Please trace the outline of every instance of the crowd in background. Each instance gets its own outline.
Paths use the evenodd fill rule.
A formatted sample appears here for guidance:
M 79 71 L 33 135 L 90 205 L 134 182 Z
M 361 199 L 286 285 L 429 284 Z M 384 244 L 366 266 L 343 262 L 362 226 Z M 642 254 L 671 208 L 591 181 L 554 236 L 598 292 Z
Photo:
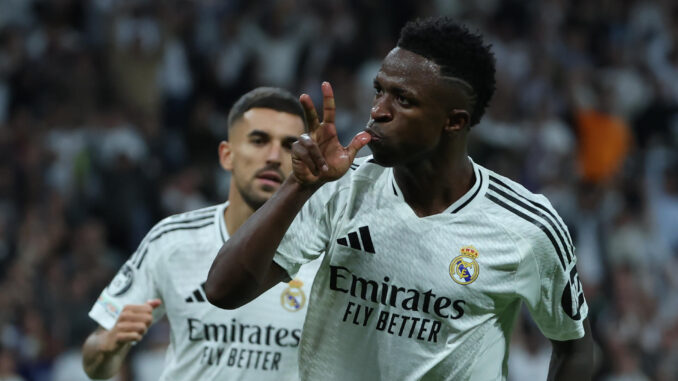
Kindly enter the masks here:
M 83 379 L 79 350 L 84 339 L 96 326 L 86 315 L 93 302 L 153 224 L 168 215 L 226 200 L 229 177 L 217 164 L 217 143 L 226 137 L 226 115 L 233 100 L 258 85 L 280 86 L 299 94 L 307 91 L 319 105 L 321 80 L 333 83 L 337 104 L 337 128 L 344 144 L 366 125 L 373 95 L 372 80 L 384 55 L 395 45 L 400 27 L 415 16 L 449 15 L 484 34 L 497 56 L 497 90 L 486 116 L 472 131 L 470 153 L 474 160 L 547 196 L 566 222 L 577 248 L 579 274 L 584 285 L 596 346 L 596 380 L 678 380 L 678 3 L 672 0 L 457 0 L 279 0 L 257 1 L 235 0 L 0 0 L 0 380 L 71 381 Z M 551 348 L 524 310 L 513 337 L 509 365 L 510 380 L 544 379 Z M 134 351 L 118 380 L 150 380 L 157 376 L 168 331 L 156 328 Z

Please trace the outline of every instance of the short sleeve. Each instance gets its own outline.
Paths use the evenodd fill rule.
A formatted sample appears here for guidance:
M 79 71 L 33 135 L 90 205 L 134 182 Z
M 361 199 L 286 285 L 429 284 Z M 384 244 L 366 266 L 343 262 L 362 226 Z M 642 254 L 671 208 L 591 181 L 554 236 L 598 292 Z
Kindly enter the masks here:
M 583 321 L 588 313 L 588 307 L 586 303 L 576 266 L 576 258 L 567 230 L 561 230 L 557 233 L 564 239 L 552 241 L 540 230 L 533 241 L 531 252 L 526 255 L 521 262 L 516 273 L 517 289 L 519 294 L 526 304 L 532 317 L 544 335 L 549 339 L 561 341 L 577 339 L 584 336 L 584 330 Z
M 332 229 L 332 221 L 336 218 L 340 192 L 339 183 L 326 183 L 306 202 L 288 229 L 280 244 L 274 257 L 274 261 L 286 270 L 290 277 L 294 277 L 302 265 L 316 259 L 327 249 Z
M 147 243 L 148 235 L 138 249 L 122 266 L 109 284 L 101 293 L 90 311 L 89 316 L 105 329 L 110 330 L 114 325 L 124 306 L 131 304 L 142 304 L 151 299 L 162 297 L 157 286 L 158 269 L 154 260 L 154 251 L 158 250 L 156 245 Z M 164 305 L 161 305 L 153 311 L 153 322 L 158 320 L 165 314 Z

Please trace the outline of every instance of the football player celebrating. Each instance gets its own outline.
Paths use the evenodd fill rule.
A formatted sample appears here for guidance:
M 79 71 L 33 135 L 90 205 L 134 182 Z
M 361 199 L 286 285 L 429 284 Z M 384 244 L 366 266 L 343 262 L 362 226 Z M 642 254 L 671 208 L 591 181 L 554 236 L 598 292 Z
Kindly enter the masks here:
M 402 29 L 397 46 L 387 54 L 374 81 L 375 94 L 368 127 L 344 147 L 338 142 L 334 125 L 335 103 L 331 85 L 323 83 L 323 122 L 319 121 L 309 96 L 301 96 L 310 132 L 293 145 L 293 173 L 266 205 L 259 209 L 221 249 L 209 273 L 206 289 L 209 301 L 225 308 L 237 308 L 280 280 L 296 273 L 301 265 L 325 252 L 312 292 L 300 350 L 300 372 L 302 380 L 502 380 L 507 378 L 508 351 L 513 325 L 523 302 L 542 332 L 554 344 L 549 379 L 582 380 L 591 378 L 593 357 L 587 307 L 576 270 L 573 246 L 567 228 L 545 197 L 530 192 L 522 186 L 473 162 L 467 152 L 468 133 L 480 120 L 495 88 L 495 59 L 480 36 L 444 17 L 411 22 Z M 359 149 L 368 143 L 374 156 L 353 161 Z
M 291 147 L 305 129 L 304 112 L 298 100 L 287 91 L 275 88 L 258 88 L 241 97 L 233 106 L 228 116 L 229 140 L 220 143 L 218 153 L 221 166 L 231 173 L 229 200 L 223 204 L 168 217 L 152 228 L 135 252 L 100 296 L 90 311 L 90 316 L 101 326 L 88 337 L 83 346 L 83 363 L 86 373 L 93 378 L 107 378 L 116 374 L 131 346 L 142 339 L 150 325 L 166 314 L 170 323 L 171 337 L 161 380 L 298 380 L 297 352 L 306 310 L 306 301 L 318 264 L 306 265 L 291 282 L 278 285 L 265 292 L 251 304 L 234 311 L 219 310 L 206 301 L 204 286 L 208 270 L 218 250 L 255 210 L 261 207 L 281 185 L 292 172 Z

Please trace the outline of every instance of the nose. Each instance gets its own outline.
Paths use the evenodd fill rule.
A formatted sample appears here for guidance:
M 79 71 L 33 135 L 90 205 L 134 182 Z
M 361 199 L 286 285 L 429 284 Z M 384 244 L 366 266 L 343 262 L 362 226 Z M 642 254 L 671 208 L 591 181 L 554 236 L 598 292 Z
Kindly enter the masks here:
M 282 160 L 282 148 L 281 144 L 277 143 L 274 143 L 270 145 L 270 146 L 267 157 L 267 164 L 275 164 L 280 165 Z
M 375 99 L 371 111 L 370 115 L 372 119 L 376 122 L 387 122 L 391 120 L 393 116 L 388 104 L 387 100 L 388 96 L 382 96 Z

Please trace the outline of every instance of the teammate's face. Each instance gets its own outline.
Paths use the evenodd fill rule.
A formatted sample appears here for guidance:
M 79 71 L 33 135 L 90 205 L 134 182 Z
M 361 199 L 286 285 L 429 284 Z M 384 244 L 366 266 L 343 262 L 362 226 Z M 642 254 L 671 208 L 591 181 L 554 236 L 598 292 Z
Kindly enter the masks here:
M 251 108 L 229 129 L 229 142 L 222 142 L 219 148 L 220 160 L 222 167 L 227 170 L 231 171 L 231 179 L 243 200 L 253 209 L 257 209 L 272 196 L 292 170 L 291 157 L 291 146 L 304 131 L 304 125 L 302 119 L 296 115 L 265 108 Z
M 375 95 L 371 112 L 372 125 L 368 125 L 367 131 L 373 136 L 369 145 L 377 162 L 386 166 L 405 164 L 430 157 L 439 146 L 445 130 L 451 123 L 449 111 L 450 97 L 454 97 L 448 85 L 440 77 L 438 65 L 426 58 L 410 51 L 396 47 L 386 56 L 374 81 Z

